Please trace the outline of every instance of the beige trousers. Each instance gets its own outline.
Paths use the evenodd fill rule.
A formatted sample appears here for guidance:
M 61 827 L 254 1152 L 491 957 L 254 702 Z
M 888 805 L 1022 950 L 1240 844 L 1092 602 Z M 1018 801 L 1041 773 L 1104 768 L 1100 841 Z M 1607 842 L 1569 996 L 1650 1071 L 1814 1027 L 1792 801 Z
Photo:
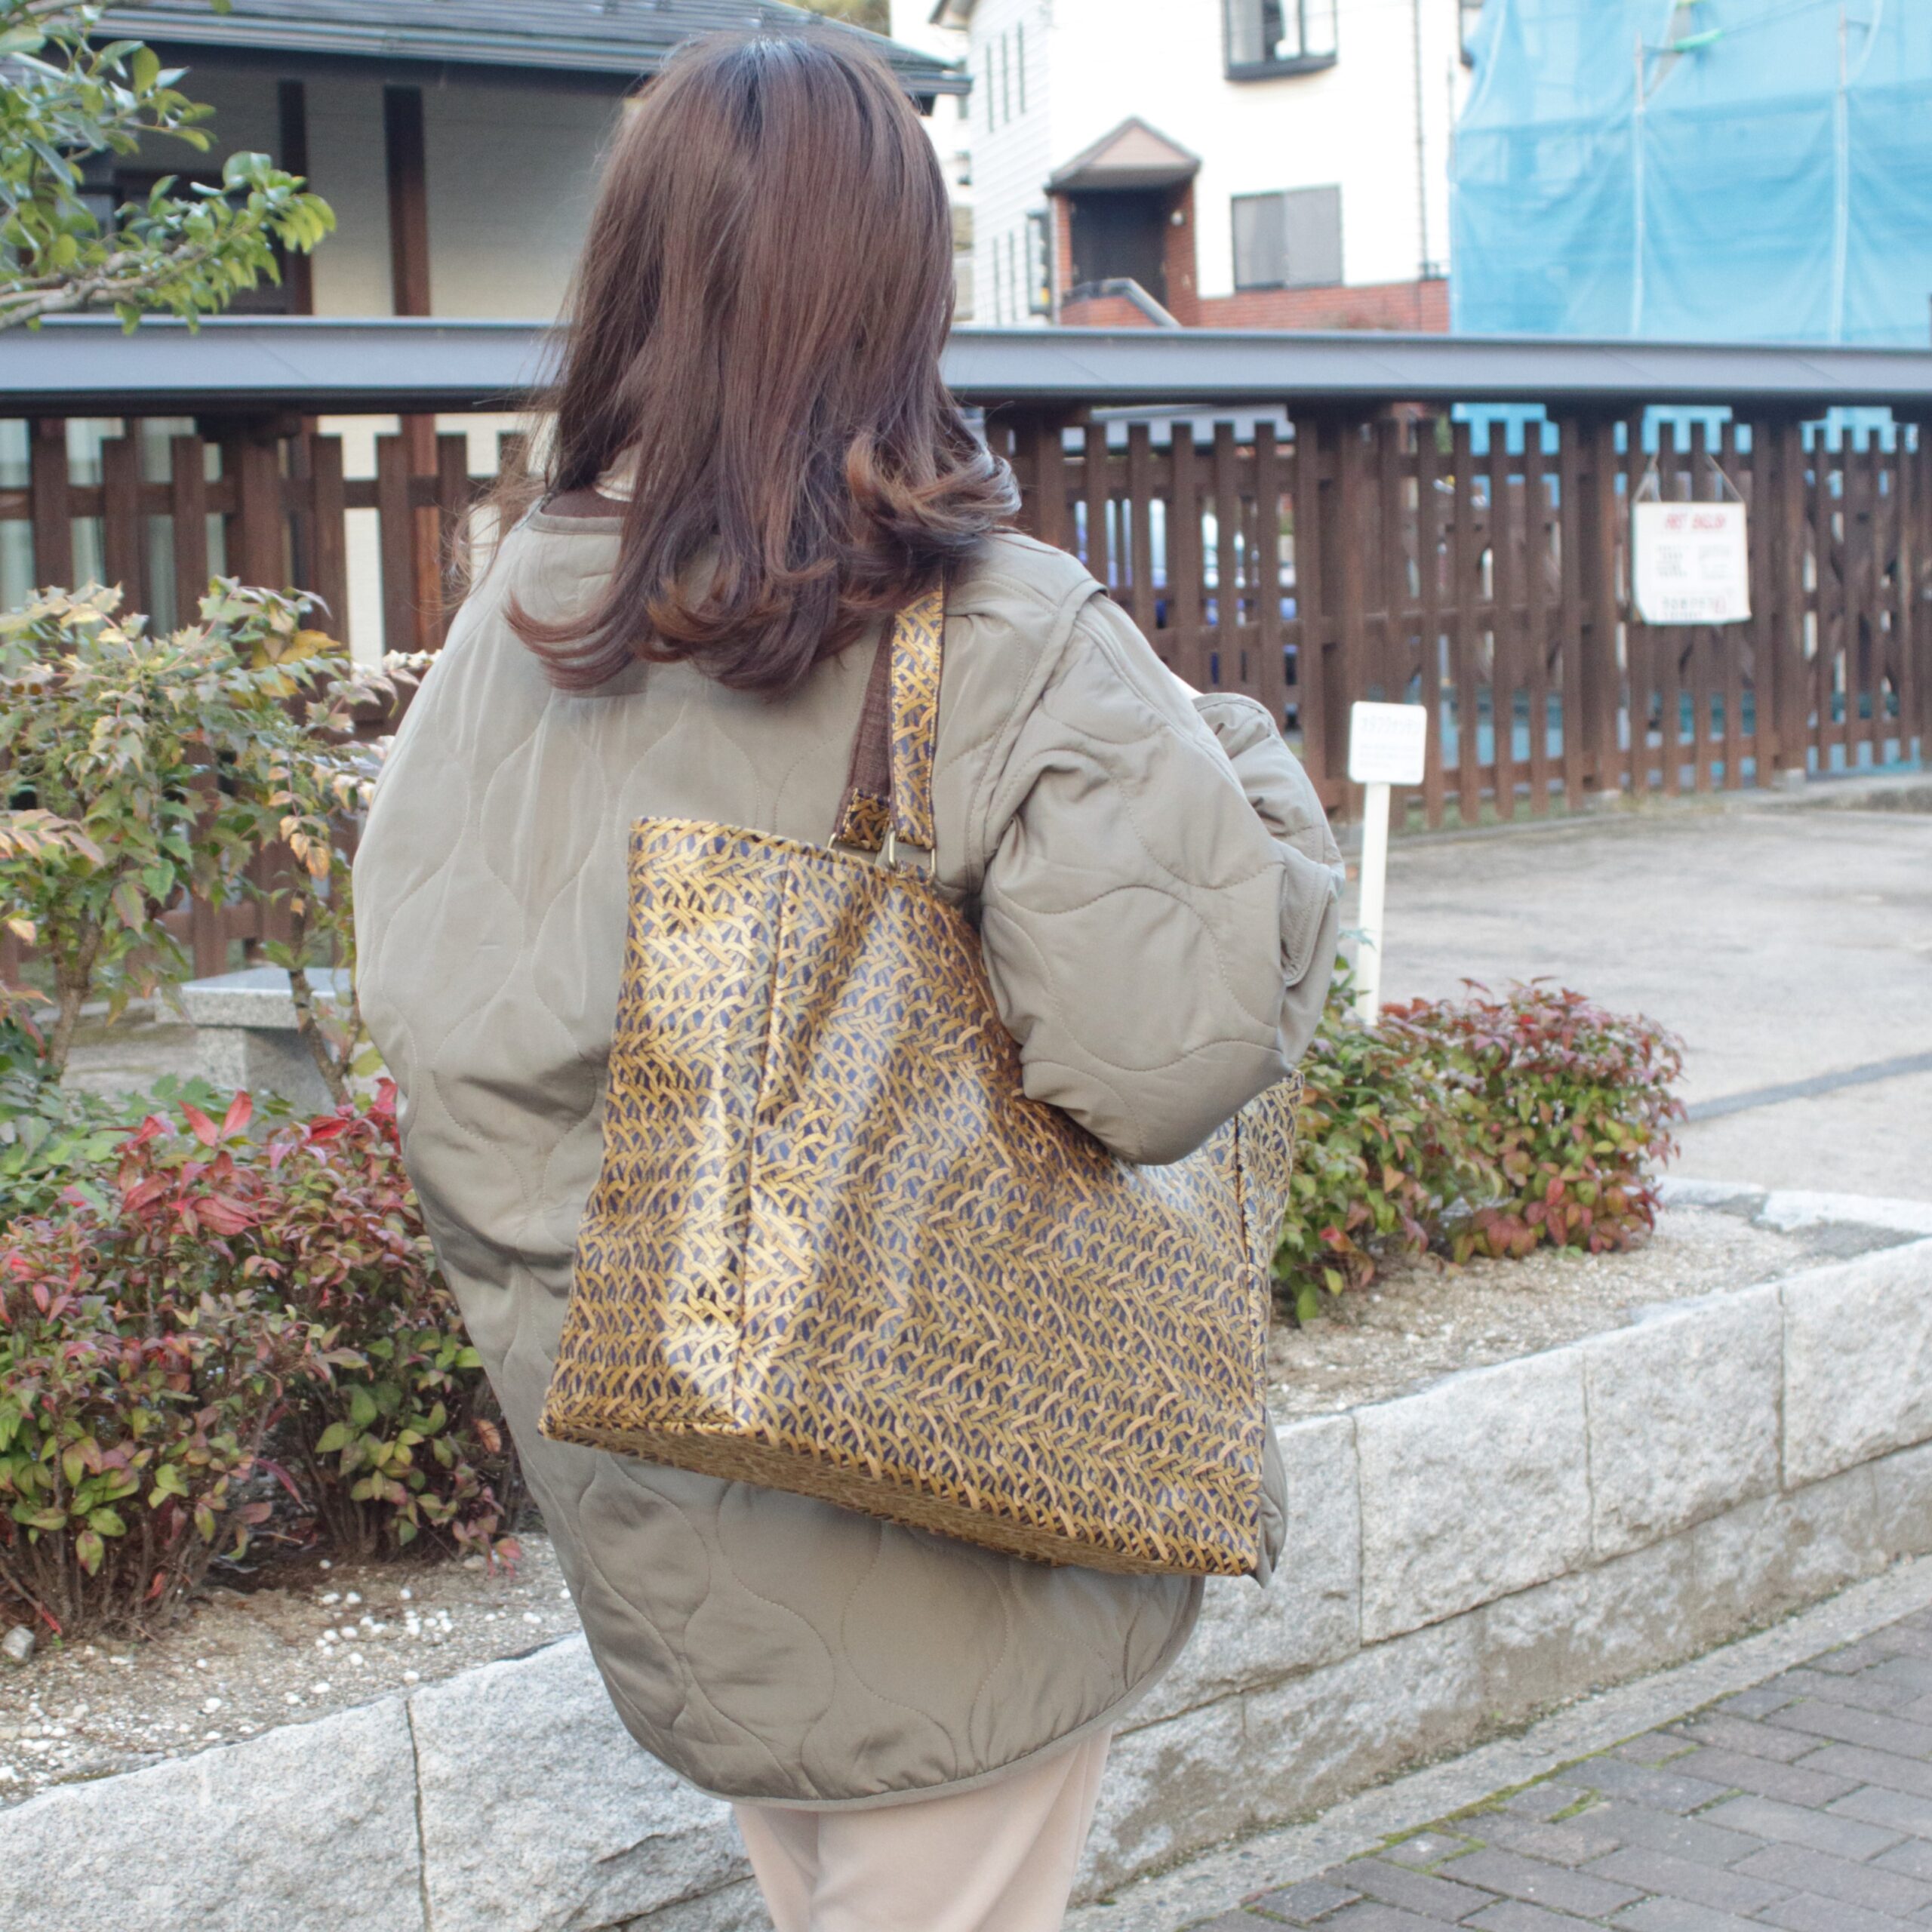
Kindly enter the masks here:
M 817 1810 L 739 1804 L 734 1807 L 752 1864 L 777 1932 L 1060 1932 L 1076 1866 L 1090 1827 L 1112 1732 L 1103 1730 L 1042 1762 L 971 1791 L 876 1809 Z

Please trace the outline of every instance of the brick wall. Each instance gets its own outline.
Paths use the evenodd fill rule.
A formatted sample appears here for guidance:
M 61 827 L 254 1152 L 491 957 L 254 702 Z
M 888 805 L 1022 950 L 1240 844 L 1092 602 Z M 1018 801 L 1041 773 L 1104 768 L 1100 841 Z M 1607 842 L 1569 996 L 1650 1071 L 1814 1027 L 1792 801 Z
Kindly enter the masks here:
M 1062 325 L 1072 327 L 1150 328 L 1159 326 L 1124 296 L 1108 295 L 1063 303 L 1058 320 Z
M 1197 303 L 1198 315 L 1184 318 L 1201 326 L 1230 328 L 1355 329 L 1447 333 L 1449 325 L 1448 283 L 1445 278 L 1424 281 L 1369 285 L 1245 291 L 1229 296 L 1203 297 Z

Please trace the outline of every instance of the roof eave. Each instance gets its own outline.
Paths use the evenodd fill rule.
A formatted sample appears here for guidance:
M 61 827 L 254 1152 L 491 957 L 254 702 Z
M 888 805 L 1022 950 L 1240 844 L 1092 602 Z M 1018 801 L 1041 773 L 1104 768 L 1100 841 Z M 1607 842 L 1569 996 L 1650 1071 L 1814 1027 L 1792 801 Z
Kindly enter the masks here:
M 512 72 L 532 68 L 634 79 L 654 71 L 655 61 L 596 43 L 538 34 L 506 38 L 423 27 L 377 29 L 329 23 L 263 20 L 235 16 L 162 14 L 135 6 L 115 9 L 109 23 L 117 37 L 137 37 L 162 45 L 304 55 L 323 59 L 377 60 L 466 66 Z M 922 97 L 969 94 L 971 79 L 960 69 L 897 42 L 881 40 L 888 58 L 910 93 Z M 823 30 L 840 31 L 836 23 L 827 22 Z

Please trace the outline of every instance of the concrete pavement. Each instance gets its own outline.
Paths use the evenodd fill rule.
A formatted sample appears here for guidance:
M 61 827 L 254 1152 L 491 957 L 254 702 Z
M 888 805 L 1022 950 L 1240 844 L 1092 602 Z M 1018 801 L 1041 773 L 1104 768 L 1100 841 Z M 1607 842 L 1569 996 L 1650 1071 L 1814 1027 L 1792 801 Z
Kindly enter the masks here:
M 1398 839 L 1391 855 L 1384 986 L 1386 997 L 1453 995 L 1465 977 L 1491 984 L 1547 975 L 1614 1007 L 1647 1012 L 1683 1036 L 1687 1049 L 1684 1095 L 1694 1106 L 1932 1054 L 1932 812 L 1832 810 L 1770 801 L 1723 810 L 1619 813 L 1530 829 Z M 1932 1198 L 1932 1066 L 1752 1106 L 1687 1127 L 1678 1172 L 1777 1186 Z

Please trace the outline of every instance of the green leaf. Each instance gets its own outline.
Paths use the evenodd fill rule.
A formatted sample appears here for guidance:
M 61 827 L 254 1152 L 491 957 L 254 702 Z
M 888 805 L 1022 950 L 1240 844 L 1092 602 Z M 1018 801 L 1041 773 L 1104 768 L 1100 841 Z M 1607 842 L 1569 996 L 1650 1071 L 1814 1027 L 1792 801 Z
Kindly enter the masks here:
M 120 1537 L 127 1534 L 126 1524 L 118 1512 L 110 1507 L 103 1507 L 91 1511 L 88 1520 L 90 1528 L 103 1537 Z
M 149 48 L 144 45 L 135 50 L 130 63 L 130 73 L 136 92 L 144 94 L 152 92 L 161 71 L 159 57 Z
M 348 1423 L 338 1420 L 328 1426 L 317 1439 L 315 1445 L 315 1453 L 319 1455 L 327 1455 L 337 1453 L 343 1448 L 351 1439 L 351 1431 Z
M 349 1421 L 357 1430 L 368 1430 L 378 1419 L 380 1412 L 374 1397 L 365 1386 L 358 1386 L 349 1392 Z

